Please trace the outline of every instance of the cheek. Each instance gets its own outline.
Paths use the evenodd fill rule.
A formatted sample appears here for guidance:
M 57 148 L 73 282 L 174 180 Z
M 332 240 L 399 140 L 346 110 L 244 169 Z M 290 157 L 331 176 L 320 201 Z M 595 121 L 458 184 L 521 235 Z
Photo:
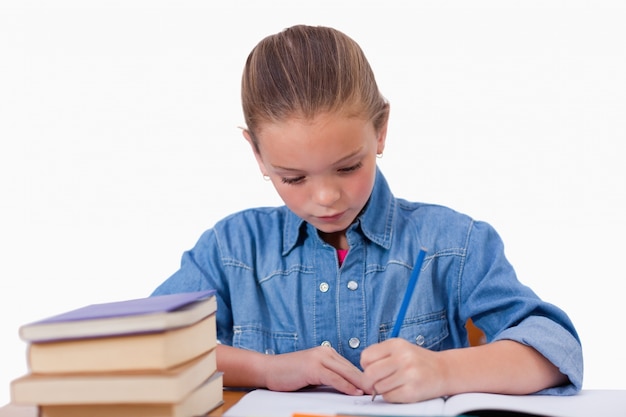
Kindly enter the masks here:
M 360 201 L 364 204 L 368 199 L 370 195 L 374 185 L 375 179 L 375 169 L 373 170 L 368 170 L 361 175 L 356 179 L 352 185 L 351 190 L 352 190 L 351 195 L 352 199 Z
M 373 181 L 369 178 L 362 178 L 358 183 L 354 184 L 353 192 L 352 195 L 353 199 L 357 200 L 363 204 L 367 201 L 371 193 L 373 186 Z
M 298 187 L 282 184 L 275 185 L 275 188 L 280 197 L 287 206 L 294 211 L 297 211 L 297 208 L 302 204 L 303 200 L 303 193 L 298 191 Z

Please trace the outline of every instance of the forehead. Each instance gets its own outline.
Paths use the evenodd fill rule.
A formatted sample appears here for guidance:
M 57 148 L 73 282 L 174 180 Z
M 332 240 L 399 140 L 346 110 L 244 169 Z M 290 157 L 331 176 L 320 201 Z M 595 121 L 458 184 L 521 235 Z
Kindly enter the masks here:
M 369 149 L 376 144 L 376 134 L 372 121 L 328 113 L 323 113 L 311 119 L 295 118 L 290 118 L 280 122 L 263 124 L 257 138 L 261 155 L 266 162 L 275 166 L 318 165 L 337 160 L 348 155 Z

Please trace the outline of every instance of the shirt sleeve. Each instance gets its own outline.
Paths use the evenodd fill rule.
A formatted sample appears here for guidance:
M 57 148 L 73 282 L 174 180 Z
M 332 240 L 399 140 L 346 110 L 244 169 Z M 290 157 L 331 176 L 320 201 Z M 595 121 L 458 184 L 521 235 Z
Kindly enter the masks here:
M 539 392 L 539 394 L 564 395 L 569 395 L 577 393 L 582 389 L 583 369 L 583 364 L 581 347 L 577 338 L 563 327 L 549 318 L 538 316 L 530 316 L 518 325 L 502 331 L 494 340 L 513 340 L 534 348 L 556 366 L 564 374 L 568 376 L 570 384 L 546 389 Z
M 163 282 L 153 291 L 152 295 L 160 295 L 184 292 L 199 291 L 213 288 L 210 282 L 208 271 L 214 270 L 210 264 L 212 261 L 210 253 L 213 246 L 212 230 L 207 230 L 200 238 L 193 248 L 183 253 L 179 270 L 177 271 Z
M 569 384 L 544 390 L 538 394 L 573 395 L 582 389 L 583 371 L 582 349 L 579 337 L 572 322 L 566 313 L 558 307 L 539 298 L 530 288 L 519 281 L 513 268 L 505 257 L 503 244 L 497 232 L 485 222 L 473 222 L 467 240 L 466 257 L 461 276 L 460 287 L 460 309 L 462 316 L 473 319 L 475 324 L 485 333 L 488 342 L 505 339 L 512 340 L 534 348 L 551 362 L 565 375 L 569 378 Z
M 184 292 L 198 291 L 212 289 L 216 290 L 217 306 L 216 316 L 217 320 L 217 335 L 218 343 L 232 345 L 232 318 L 230 304 L 230 291 L 222 262 L 219 241 L 215 229 L 210 229 L 204 232 L 193 248 L 183 253 L 179 269 L 156 288 L 151 295 L 159 295 Z

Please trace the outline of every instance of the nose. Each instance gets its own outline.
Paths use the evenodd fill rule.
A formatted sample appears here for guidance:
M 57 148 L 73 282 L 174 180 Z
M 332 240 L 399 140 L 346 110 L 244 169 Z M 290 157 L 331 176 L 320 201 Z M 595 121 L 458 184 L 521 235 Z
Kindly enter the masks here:
M 330 180 L 321 180 L 314 186 L 312 198 L 318 204 L 322 206 L 329 207 L 339 200 L 341 196 L 341 190 L 339 186 L 334 181 Z

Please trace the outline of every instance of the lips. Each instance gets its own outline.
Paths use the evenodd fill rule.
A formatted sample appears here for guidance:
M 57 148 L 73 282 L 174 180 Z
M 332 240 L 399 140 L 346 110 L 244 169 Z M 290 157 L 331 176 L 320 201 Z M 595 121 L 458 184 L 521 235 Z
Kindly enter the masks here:
M 322 221 L 327 222 L 333 222 L 339 220 L 345 213 L 345 211 L 337 214 L 325 216 L 318 216 L 317 218 Z

